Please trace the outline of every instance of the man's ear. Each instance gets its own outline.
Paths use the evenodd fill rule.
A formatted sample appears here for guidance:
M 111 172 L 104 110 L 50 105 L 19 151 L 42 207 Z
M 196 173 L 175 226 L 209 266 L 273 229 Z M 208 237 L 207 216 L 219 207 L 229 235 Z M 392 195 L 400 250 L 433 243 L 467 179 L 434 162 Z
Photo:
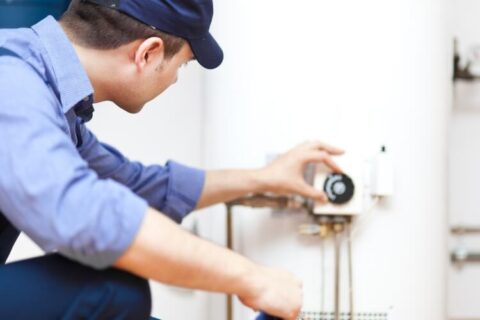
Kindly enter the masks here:
M 135 55 L 135 62 L 138 72 L 142 70 L 153 62 L 155 67 L 159 65 L 163 62 L 164 58 L 164 43 L 162 39 L 157 37 L 152 37 L 147 39 L 140 43 L 136 50 Z

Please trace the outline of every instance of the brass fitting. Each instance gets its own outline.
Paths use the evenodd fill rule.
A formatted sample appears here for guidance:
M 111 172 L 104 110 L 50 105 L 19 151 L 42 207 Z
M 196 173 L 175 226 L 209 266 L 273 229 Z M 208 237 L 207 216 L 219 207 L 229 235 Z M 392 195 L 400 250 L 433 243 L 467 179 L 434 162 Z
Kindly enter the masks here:
M 345 223 L 334 223 L 333 226 L 333 230 L 335 233 L 339 233 L 343 232 L 345 227 L 344 224 Z
M 325 238 L 328 237 L 331 231 L 331 225 L 329 224 L 322 224 L 320 225 L 319 226 L 319 235 L 321 238 Z

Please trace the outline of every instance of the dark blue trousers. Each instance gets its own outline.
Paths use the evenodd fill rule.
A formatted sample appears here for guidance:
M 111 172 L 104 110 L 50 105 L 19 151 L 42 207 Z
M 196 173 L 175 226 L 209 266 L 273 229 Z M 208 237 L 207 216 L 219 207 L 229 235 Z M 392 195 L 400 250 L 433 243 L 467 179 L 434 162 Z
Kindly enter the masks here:
M 149 319 L 151 308 L 151 299 L 149 285 L 147 281 L 125 272 L 115 269 L 110 269 L 101 271 L 92 269 L 58 255 L 50 255 L 23 261 L 7 264 L 5 262 L 19 234 L 17 230 L 0 214 L 0 319 L 35 319 L 40 320 L 63 319 L 67 320 L 74 319 L 129 319 L 136 320 Z

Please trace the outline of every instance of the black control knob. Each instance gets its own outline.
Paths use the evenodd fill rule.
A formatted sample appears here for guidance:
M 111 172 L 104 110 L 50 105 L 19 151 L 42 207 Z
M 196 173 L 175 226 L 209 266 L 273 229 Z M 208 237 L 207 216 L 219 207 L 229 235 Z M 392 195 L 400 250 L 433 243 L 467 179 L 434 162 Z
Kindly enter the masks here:
M 344 204 L 351 200 L 354 194 L 355 188 L 354 184 L 352 180 L 348 175 L 335 173 L 330 173 L 326 178 L 324 185 L 324 190 L 330 202 L 336 204 Z

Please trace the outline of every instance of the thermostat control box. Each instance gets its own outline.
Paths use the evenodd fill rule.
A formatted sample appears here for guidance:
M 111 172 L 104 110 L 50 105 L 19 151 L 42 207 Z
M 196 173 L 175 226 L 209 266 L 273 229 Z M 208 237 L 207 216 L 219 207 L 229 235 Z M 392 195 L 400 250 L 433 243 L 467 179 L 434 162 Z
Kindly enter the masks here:
M 328 198 L 328 203 L 314 202 L 312 213 L 316 215 L 358 215 L 362 213 L 364 208 L 365 192 L 367 180 L 366 166 L 366 162 L 359 158 L 342 156 L 335 159 L 336 163 L 340 166 L 343 171 L 342 173 L 335 173 L 329 168 L 323 164 L 315 165 L 313 185 L 316 189 L 324 191 Z

